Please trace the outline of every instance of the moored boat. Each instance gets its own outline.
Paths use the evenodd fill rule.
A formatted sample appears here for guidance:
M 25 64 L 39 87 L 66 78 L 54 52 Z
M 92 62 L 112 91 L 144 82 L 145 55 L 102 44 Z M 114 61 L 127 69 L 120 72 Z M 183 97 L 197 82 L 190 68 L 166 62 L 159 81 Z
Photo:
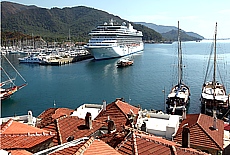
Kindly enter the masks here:
M 1 67 L 1 74 L 2 72 L 5 76 L 2 75 L 3 78 L 1 79 L 0 88 L 0 95 L 1 101 L 6 99 L 10 97 L 19 90 L 27 85 L 27 82 L 26 81 L 15 68 L 10 62 L 4 54 L 3 56 L 8 62 L 15 71 L 17 74 L 15 75 L 19 75 L 24 82 L 24 83 L 20 85 L 16 85 L 16 78 L 17 76 L 13 78 L 11 78 L 9 74 L 7 72 L 1 65 L 0 69 Z
M 207 114 L 208 115 L 213 116 L 214 112 L 216 114 L 217 118 L 222 119 L 226 116 L 228 111 L 229 111 L 229 97 L 226 92 L 226 89 L 223 83 L 224 82 L 221 82 L 217 81 L 217 67 L 218 69 L 217 62 L 217 49 L 216 45 L 217 35 L 217 23 L 216 23 L 214 39 L 214 46 L 211 52 L 208 63 L 207 72 L 205 78 L 204 83 L 202 87 L 202 91 L 200 101 L 201 99 L 201 113 Z M 208 73 L 210 73 L 211 69 L 213 73 L 212 80 L 208 81 L 207 78 Z M 213 56 L 213 64 L 212 68 L 210 62 L 210 61 Z M 214 53 L 213 51 L 214 49 Z
M 33 54 L 31 54 L 28 56 L 22 58 L 18 58 L 19 62 L 22 63 L 38 63 L 42 61 L 42 58 L 43 60 L 46 56 L 46 54 L 43 54 L 41 53 L 37 55 Z
M 85 47 L 94 57 L 96 60 L 103 59 L 115 58 L 124 56 L 138 52 L 143 50 L 144 49 L 144 45 L 142 40 L 142 36 L 143 36 L 141 31 L 136 31 L 130 23 L 127 27 L 125 22 L 122 23 L 122 25 L 118 25 L 113 23 L 112 19 L 109 24 L 105 23 L 104 25 L 99 25 L 88 34 L 92 37 L 91 38 L 88 43 Z
M 189 87 L 185 84 L 183 82 L 183 78 L 182 80 L 183 75 L 183 71 L 182 56 L 181 42 L 180 38 L 180 34 L 179 21 L 178 22 L 178 84 L 174 85 L 169 93 L 166 101 L 167 107 L 167 113 L 170 114 L 175 114 L 182 115 L 184 111 L 185 112 L 186 112 L 186 108 L 188 108 L 188 106 L 190 99 L 190 91 Z

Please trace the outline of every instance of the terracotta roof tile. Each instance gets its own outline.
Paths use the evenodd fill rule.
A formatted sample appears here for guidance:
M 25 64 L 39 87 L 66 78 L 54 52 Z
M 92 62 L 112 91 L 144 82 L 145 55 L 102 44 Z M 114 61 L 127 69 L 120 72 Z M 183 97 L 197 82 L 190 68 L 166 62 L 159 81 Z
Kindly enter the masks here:
M 111 121 L 112 120 L 113 120 L 116 126 L 117 130 L 122 130 L 122 127 L 125 126 L 130 126 L 130 123 L 127 115 L 132 113 L 131 110 L 136 116 L 138 114 L 139 108 L 133 106 L 127 103 L 123 102 L 119 100 L 116 101 L 111 103 L 106 106 L 106 110 L 105 111 L 101 111 L 99 114 L 95 119 L 96 120 L 104 121 L 108 120 L 108 115 Z
M 14 121 L 11 119 L 5 123 L 1 125 L 1 132 L 0 136 L 1 142 L 0 140 L 0 145 L 2 149 L 13 149 L 30 148 L 41 143 L 46 141 L 49 139 L 53 138 L 53 136 L 55 135 L 48 131 L 34 127 L 30 126 L 29 125 Z
M 53 137 L 53 141 L 52 141 L 54 146 L 59 145 L 57 144 L 61 144 L 58 137 L 57 128 L 56 122 L 52 123 L 50 123 L 50 124 L 42 128 L 43 129 L 49 131 L 50 131 L 54 134 L 56 135 Z
M 96 139 L 94 139 L 93 137 L 91 138 L 80 148 L 76 154 L 77 155 L 83 154 L 86 155 L 91 155 L 97 153 L 95 154 L 106 155 L 112 155 L 110 154 L 116 155 L 120 155 L 120 153 L 119 153 L 114 149 L 104 142 L 100 140 Z
M 106 143 L 110 145 L 110 146 L 114 148 L 119 144 L 122 142 L 129 132 L 128 130 L 124 130 L 119 132 L 118 131 L 108 134 L 104 134 L 98 137 L 98 138 L 102 140 Z
M 49 124 L 54 122 L 54 120 L 60 117 L 65 116 L 70 116 L 74 110 L 66 108 L 50 108 L 48 109 L 41 113 L 41 114 L 37 117 L 41 119 L 37 125 L 39 128 L 49 125 Z
M 85 144 L 85 142 L 81 142 L 83 143 L 79 143 L 78 145 L 67 147 L 69 148 L 65 148 L 61 150 L 56 151 L 48 155 L 72 155 L 76 153 L 79 149 L 80 148 Z
M 213 118 L 209 116 L 202 114 L 188 114 L 185 120 L 183 120 L 178 130 L 174 139 L 177 142 L 182 143 L 182 132 L 183 128 L 182 128 L 186 123 L 187 125 L 187 126 L 190 130 L 190 144 L 196 146 L 200 146 L 208 148 L 210 148 L 218 150 L 223 150 L 223 145 L 224 127 L 224 123 L 223 121 L 218 119 L 217 122 L 217 126 L 218 130 L 215 130 L 211 127 L 213 127 Z
M 58 119 L 57 120 L 58 135 L 60 139 L 61 144 L 67 142 L 67 138 L 71 136 L 73 136 L 75 140 L 76 139 L 83 137 L 89 137 L 102 127 L 105 126 L 107 126 L 106 123 L 101 122 L 99 121 L 93 120 L 92 123 L 92 129 L 87 129 L 85 125 L 85 119 L 78 118 L 77 116 L 68 116 L 66 117 L 62 117 Z
M 125 102 L 123 102 L 119 100 L 118 99 L 115 103 L 121 110 L 123 113 L 127 115 L 128 114 L 132 114 L 132 111 L 134 114 L 138 114 L 139 108 L 133 106 Z
M 194 149 L 190 148 L 182 148 L 181 145 L 174 142 L 169 141 L 160 137 L 157 137 L 140 131 L 134 130 L 132 128 L 132 130 L 128 136 L 116 147 L 116 151 L 117 149 L 119 153 L 129 155 L 136 154 L 143 155 L 147 154 L 162 155 L 176 154 L 180 155 L 182 154 L 186 155 L 186 154 L 190 155 L 194 154 L 201 155 L 205 155 L 206 153 L 198 151 Z
M 3 134 L 26 134 L 31 133 L 29 134 L 40 133 L 49 133 L 49 131 L 37 128 L 29 125 L 14 121 L 11 119 L 9 120 L 3 125 L 1 125 L 1 128 L 0 133 Z

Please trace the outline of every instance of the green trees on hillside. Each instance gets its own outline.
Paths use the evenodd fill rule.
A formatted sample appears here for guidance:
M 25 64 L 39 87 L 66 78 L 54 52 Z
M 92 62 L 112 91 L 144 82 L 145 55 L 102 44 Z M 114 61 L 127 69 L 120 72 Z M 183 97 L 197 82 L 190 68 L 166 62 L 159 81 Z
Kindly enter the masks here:
M 26 10 L 26 6 L 23 10 L 18 10 L 10 12 L 8 11 L 11 9 L 7 9 L 6 10 L 7 6 L 3 6 L 4 10 L 1 11 L 6 15 L 2 18 L 2 22 L 1 24 L 2 28 L 2 32 L 19 32 L 22 34 L 32 35 L 37 36 L 41 36 L 44 40 L 49 41 L 63 41 L 67 40 L 70 32 L 71 39 L 72 41 L 87 42 L 89 38 L 88 33 L 96 26 L 105 22 L 109 22 L 110 18 L 111 19 L 120 24 L 125 21 L 119 17 L 100 10 L 95 9 L 87 7 L 81 6 L 70 8 L 62 8 L 64 9 L 56 8 L 48 9 L 35 7 L 31 9 L 31 7 Z M 146 27 L 142 25 L 137 24 L 133 24 L 134 28 L 143 32 L 143 40 L 151 40 L 158 41 L 162 39 L 161 35 L 153 30 Z M 15 3 L 10 4 L 15 6 Z M 3 12 L 7 10 L 8 12 Z M 4 5 L 5 3 L 1 4 Z

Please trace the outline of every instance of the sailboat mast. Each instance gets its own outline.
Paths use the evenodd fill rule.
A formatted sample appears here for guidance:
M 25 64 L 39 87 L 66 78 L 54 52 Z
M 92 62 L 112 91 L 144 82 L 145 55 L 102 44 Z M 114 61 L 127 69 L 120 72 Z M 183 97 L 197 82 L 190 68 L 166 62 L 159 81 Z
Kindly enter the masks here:
M 215 87 L 216 81 L 216 41 L 217 37 L 216 39 L 217 35 L 217 21 L 216 24 L 215 30 L 214 41 L 214 66 L 213 79 L 213 84 Z
M 178 22 L 178 84 L 180 85 L 182 82 L 182 56 L 181 43 L 180 34 L 179 21 Z

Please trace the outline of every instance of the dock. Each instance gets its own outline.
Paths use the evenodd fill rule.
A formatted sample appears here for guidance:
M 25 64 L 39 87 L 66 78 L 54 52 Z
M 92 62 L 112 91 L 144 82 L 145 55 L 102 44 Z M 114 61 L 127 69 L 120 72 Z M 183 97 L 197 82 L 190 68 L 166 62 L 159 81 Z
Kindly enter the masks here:
M 76 62 L 92 58 L 94 57 L 90 54 L 86 54 L 88 55 L 82 55 L 71 57 L 67 57 L 51 59 L 46 61 L 43 61 L 38 64 L 42 65 L 47 65 L 56 66 L 63 65 Z

